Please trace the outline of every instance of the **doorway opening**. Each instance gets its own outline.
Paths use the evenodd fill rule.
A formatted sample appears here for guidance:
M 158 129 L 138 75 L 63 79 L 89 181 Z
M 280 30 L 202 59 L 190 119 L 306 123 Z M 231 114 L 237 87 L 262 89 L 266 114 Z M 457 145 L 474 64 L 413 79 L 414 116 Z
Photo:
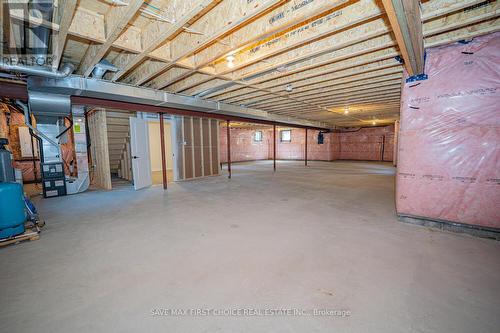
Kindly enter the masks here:
M 150 153 L 150 168 L 152 183 L 154 185 L 160 185 L 163 183 L 162 170 L 161 142 L 160 125 L 159 120 L 148 120 L 149 151 Z M 172 137 L 172 127 L 167 116 L 164 117 L 164 133 L 163 138 L 165 146 L 166 162 L 167 180 L 169 183 L 174 181 L 173 162 Z

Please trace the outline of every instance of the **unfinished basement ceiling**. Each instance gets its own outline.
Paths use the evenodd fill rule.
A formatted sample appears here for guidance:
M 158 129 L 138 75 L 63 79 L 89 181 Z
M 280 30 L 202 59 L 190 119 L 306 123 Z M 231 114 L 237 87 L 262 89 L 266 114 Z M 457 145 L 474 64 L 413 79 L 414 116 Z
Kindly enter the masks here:
M 281 0 L 153 0 L 145 2 L 141 0 L 114 1 L 110 0 L 60 0 L 56 22 L 53 29 L 59 31 L 59 41 L 67 40 L 61 50 L 63 62 L 68 61 L 77 65 L 77 74 L 91 77 L 94 66 L 104 58 L 119 68 L 118 72 L 108 72 L 103 79 L 194 96 L 263 110 L 276 114 L 323 122 L 338 126 L 354 126 L 390 123 L 399 118 L 399 111 L 403 66 L 398 59 L 404 58 L 381 1 L 369 0 L 348 1 L 306 0 L 285 1 Z M 457 0 L 432 0 L 421 2 L 422 36 L 424 47 L 433 47 L 499 30 L 497 1 Z

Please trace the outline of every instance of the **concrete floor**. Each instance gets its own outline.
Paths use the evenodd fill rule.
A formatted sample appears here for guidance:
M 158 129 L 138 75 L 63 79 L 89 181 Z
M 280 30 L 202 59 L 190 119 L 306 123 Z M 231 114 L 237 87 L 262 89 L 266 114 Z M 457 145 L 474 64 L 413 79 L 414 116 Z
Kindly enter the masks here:
M 37 205 L 48 223 L 39 240 L 0 249 L 0 332 L 351 332 L 497 332 L 500 325 L 500 242 L 399 223 L 394 214 L 394 169 L 388 164 L 353 162 L 311 162 L 307 169 L 299 162 L 279 162 L 275 175 L 269 162 L 234 165 L 233 180 L 222 177 L 172 184 L 166 193 L 158 186 L 135 193 L 128 185 L 109 192 L 95 191 L 67 197 L 43 200 Z M 320 316 L 253 316 L 239 317 L 217 316 L 152 316 L 164 309 L 193 309 L 198 308 L 228 309 L 233 308 L 270 309 L 278 308 L 350 310 L 349 317 Z

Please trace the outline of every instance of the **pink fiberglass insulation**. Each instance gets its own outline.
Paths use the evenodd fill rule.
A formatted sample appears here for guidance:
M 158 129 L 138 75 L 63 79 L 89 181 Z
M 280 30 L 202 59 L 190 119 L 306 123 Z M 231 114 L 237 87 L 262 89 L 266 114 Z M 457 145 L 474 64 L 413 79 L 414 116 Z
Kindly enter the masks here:
M 339 159 L 346 160 L 383 161 L 392 161 L 394 138 L 394 126 L 390 126 L 376 127 L 362 128 L 359 130 L 339 133 L 339 150 L 340 154 Z
M 254 129 L 233 127 L 230 131 L 231 149 L 231 161 L 235 162 L 273 159 L 273 133 L 272 129 L 264 128 L 258 128 Z M 305 153 L 305 129 L 291 128 L 291 142 L 280 142 L 280 128 L 276 132 L 276 158 L 287 160 L 299 160 L 304 159 Z M 315 130 L 308 130 L 308 159 L 313 160 L 330 161 L 336 158 L 332 148 L 332 142 L 333 133 L 324 133 L 324 144 L 318 144 L 317 141 L 319 131 Z M 227 163 L 227 136 L 226 127 L 221 127 L 219 136 L 220 140 L 220 163 Z M 262 131 L 262 142 L 255 142 L 254 135 L 256 131 Z
M 269 141 L 273 139 L 267 130 L 260 130 L 262 133 L 262 141 L 258 142 L 254 141 L 254 134 L 256 130 L 244 128 L 230 128 L 231 152 L 231 160 L 235 162 L 268 159 L 268 151 Z M 220 146 L 220 162 L 223 163 L 227 162 L 227 127 L 221 127 L 219 132 Z
M 499 94 L 500 72 L 500 32 L 476 38 L 467 44 L 459 43 L 427 50 L 425 69 L 428 79 L 404 84 L 402 96 L 401 118 L 400 122 L 397 183 L 396 190 L 396 202 L 398 214 L 455 222 L 486 227 L 500 228 L 500 101 Z
M 394 126 L 393 145 L 393 165 L 396 166 L 397 166 L 397 162 L 398 154 L 397 155 L 398 149 L 398 144 L 399 126 L 399 120 L 396 120 Z

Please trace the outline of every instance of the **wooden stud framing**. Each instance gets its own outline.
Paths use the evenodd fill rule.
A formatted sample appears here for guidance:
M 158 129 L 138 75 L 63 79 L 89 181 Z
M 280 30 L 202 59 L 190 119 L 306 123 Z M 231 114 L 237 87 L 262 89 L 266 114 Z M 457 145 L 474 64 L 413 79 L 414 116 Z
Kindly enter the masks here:
M 58 13 L 60 17 L 59 20 L 59 28 L 54 45 L 53 63 L 52 65 L 53 69 L 57 70 L 60 64 L 65 45 L 68 32 L 70 26 L 72 21 L 76 6 L 78 0 L 60 0 L 59 3 Z
M 106 39 L 104 43 L 100 45 L 91 45 L 88 49 L 86 54 L 80 65 L 80 71 L 86 77 L 90 75 L 95 66 L 104 56 L 115 41 L 120 35 L 129 22 L 136 14 L 139 9 L 143 4 L 143 0 L 130 0 L 127 6 L 118 6 L 112 7 L 106 15 L 105 19 L 106 35 Z
M 95 109 L 88 114 L 89 128 L 89 132 L 91 143 L 92 168 L 94 175 L 93 179 L 95 184 L 103 189 L 110 190 L 112 189 L 111 180 L 111 175 L 109 157 L 107 128 L 106 117 L 106 111 L 103 109 Z

